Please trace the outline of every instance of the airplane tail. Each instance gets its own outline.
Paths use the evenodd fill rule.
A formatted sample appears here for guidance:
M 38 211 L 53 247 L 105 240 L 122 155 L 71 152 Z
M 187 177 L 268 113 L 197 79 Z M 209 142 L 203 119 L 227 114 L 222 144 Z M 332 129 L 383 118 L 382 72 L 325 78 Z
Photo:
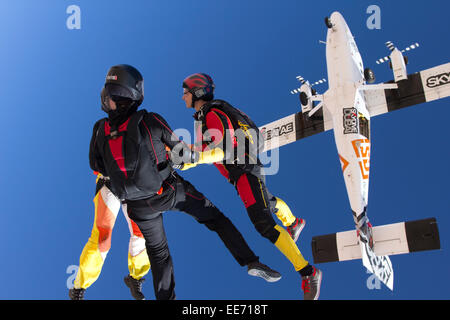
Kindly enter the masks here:
M 393 290 L 393 284 L 394 274 L 391 261 L 388 255 L 377 256 L 374 251 L 374 247 L 370 245 L 371 240 L 376 241 L 372 238 L 373 237 L 369 238 L 361 233 L 358 238 L 359 242 L 360 250 L 363 264 L 370 273 L 372 273 L 381 281 L 391 290 Z
M 440 249 L 440 241 L 436 218 L 429 218 L 421 220 L 403 222 L 379 226 L 372 227 L 374 245 L 372 250 L 367 242 L 360 241 L 355 230 L 341 232 L 313 237 L 311 245 L 314 259 L 314 263 L 321 263 L 362 259 L 364 265 L 369 271 L 373 273 L 392 290 L 393 286 L 393 272 L 392 265 L 388 256 L 428 250 L 433 250 Z

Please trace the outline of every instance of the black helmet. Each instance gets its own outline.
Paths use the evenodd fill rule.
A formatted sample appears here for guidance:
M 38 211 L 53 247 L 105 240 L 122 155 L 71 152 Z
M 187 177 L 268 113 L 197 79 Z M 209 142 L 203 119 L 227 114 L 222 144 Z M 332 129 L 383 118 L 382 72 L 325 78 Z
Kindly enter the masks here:
M 121 64 L 122 65 L 117 65 L 110 68 L 107 74 L 105 83 L 101 93 L 101 97 L 102 109 L 106 112 L 111 111 L 107 97 L 109 97 L 114 101 L 120 104 L 136 108 L 142 103 L 144 96 L 143 78 L 140 72 L 135 68 L 129 65 Z

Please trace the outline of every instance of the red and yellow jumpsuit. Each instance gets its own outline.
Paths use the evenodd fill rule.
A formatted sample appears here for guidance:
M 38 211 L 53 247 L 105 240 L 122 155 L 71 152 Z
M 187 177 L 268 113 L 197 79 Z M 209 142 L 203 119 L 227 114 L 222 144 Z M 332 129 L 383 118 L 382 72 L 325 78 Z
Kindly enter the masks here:
M 287 231 L 276 223 L 273 218 L 272 213 L 275 213 L 278 218 L 282 223 L 286 227 L 292 224 L 296 218 L 283 200 L 270 194 L 266 186 L 262 165 L 260 163 L 248 166 L 236 165 L 224 160 L 217 163 L 217 155 L 214 160 L 214 164 L 225 178 L 227 178 L 235 187 L 248 213 L 248 215 L 258 232 L 264 237 L 270 240 L 286 257 L 293 265 L 296 271 L 300 271 L 301 274 L 311 267 L 308 262 L 304 258 L 296 245 Z M 196 125 L 196 142 L 195 147 L 197 151 L 214 150 L 222 149 L 224 157 L 228 154 L 224 147 L 229 151 L 236 146 L 233 123 L 238 122 L 230 120 L 231 114 L 227 114 L 223 108 L 215 108 L 214 105 L 208 107 L 206 112 L 201 111 L 205 106 L 193 116 L 197 121 Z M 206 140 L 204 133 L 207 130 L 213 133 L 208 135 Z M 233 146 L 229 146 L 225 141 L 232 141 Z M 208 163 L 207 159 L 201 159 L 202 163 Z
M 121 202 L 111 191 L 107 185 L 107 181 L 102 175 L 98 173 L 96 183 L 97 183 L 96 194 L 94 199 L 95 209 L 95 217 L 91 235 L 82 252 L 80 258 L 79 267 L 76 278 L 74 282 L 74 288 L 81 288 L 85 289 L 92 285 L 98 278 L 101 272 L 103 264 L 110 249 L 112 233 L 117 216 L 121 206 Z M 130 233 L 130 237 L 128 255 L 128 266 L 130 275 L 135 279 L 139 280 L 147 274 L 150 269 L 150 263 L 147 254 L 145 244 L 145 240 L 136 223 L 129 218 L 127 211 L 126 204 L 122 204 L 122 210 L 128 225 Z

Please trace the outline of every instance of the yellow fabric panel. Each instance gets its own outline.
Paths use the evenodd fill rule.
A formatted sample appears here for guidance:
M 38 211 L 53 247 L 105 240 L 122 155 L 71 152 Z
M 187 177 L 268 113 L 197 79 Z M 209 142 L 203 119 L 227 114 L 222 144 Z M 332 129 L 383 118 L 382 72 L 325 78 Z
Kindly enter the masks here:
M 86 289 L 95 282 L 98 278 L 101 272 L 104 261 L 100 252 L 99 247 L 99 241 L 100 233 L 97 224 L 99 206 L 99 202 L 103 202 L 101 198 L 101 192 L 98 192 L 94 198 L 95 210 L 95 217 L 93 226 L 90 237 L 84 248 L 80 257 L 79 267 L 76 278 L 74 282 L 74 288 L 82 288 Z
M 201 164 L 212 163 L 218 162 L 223 160 L 224 156 L 224 151 L 220 148 L 214 148 L 214 149 L 201 152 L 199 152 L 199 159 L 197 163 Z
M 294 223 L 296 218 L 292 213 L 290 209 L 286 203 L 281 199 L 277 197 L 276 198 L 276 206 L 275 206 L 278 210 L 275 214 L 285 227 L 289 226 L 293 223 Z
M 181 171 L 184 171 L 190 169 L 194 167 L 196 167 L 197 163 L 184 163 L 182 169 L 181 167 Z
M 98 249 L 98 244 L 90 239 L 86 244 L 80 257 L 80 262 L 79 267 L 76 278 L 74 282 L 74 288 L 87 288 L 98 279 L 104 262 L 99 250 Z
M 145 276 L 149 271 L 151 266 L 150 267 L 150 263 L 146 250 L 144 250 L 137 255 L 133 257 L 129 252 L 128 255 L 128 267 L 130 274 L 133 278 L 138 280 Z
M 303 269 L 304 267 L 308 265 L 308 261 L 305 260 L 298 248 L 286 230 L 280 226 L 276 224 L 275 229 L 280 232 L 280 234 L 276 242 L 275 241 L 275 246 L 284 254 L 293 265 L 296 271 Z

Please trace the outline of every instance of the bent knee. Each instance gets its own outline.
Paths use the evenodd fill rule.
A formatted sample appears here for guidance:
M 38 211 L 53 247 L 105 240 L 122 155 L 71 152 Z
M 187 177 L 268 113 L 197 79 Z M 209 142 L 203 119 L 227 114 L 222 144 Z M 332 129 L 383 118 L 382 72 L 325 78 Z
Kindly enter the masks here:
M 277 240 L 280 234 L 280 232 L 275 228 L 276 224 L 263 221 L 254 225 L 259 234 L 270 241 L 270 242 L 275 243 Z

